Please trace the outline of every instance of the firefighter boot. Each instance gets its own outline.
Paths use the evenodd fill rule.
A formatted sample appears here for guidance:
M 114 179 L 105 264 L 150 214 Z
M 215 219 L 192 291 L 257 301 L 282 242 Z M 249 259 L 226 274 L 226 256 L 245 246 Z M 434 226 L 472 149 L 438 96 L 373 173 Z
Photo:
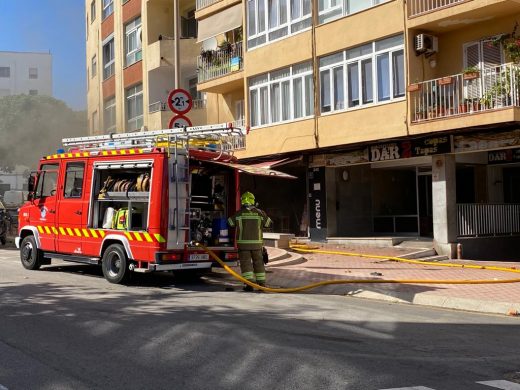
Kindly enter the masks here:
M 248 292 L 252 292 L 254 291 L 253 287 L 247 284 L 245 284 L 243 288 L 243 291 Z

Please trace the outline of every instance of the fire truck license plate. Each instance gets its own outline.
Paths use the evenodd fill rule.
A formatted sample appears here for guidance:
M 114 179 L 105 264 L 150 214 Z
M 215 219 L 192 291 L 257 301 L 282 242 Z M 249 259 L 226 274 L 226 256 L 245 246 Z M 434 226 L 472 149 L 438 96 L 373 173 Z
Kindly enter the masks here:
M 189 259 L 191 261 L 196 261 L 209 260 L 209 254 L 205 253 L 206 254 L 190 254 Z

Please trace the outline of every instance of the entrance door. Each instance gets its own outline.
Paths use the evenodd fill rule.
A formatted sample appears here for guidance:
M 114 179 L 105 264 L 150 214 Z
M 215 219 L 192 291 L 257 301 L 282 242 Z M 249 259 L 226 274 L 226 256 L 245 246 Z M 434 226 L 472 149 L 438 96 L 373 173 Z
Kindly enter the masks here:
M 418 185 L 418 199 L 419 221 L 419 235 L 425 237 L 433 237 L 433 222 L 432 199 L 432 176 L 431 172 L 422 172 L 418 171 L 417 181 Z

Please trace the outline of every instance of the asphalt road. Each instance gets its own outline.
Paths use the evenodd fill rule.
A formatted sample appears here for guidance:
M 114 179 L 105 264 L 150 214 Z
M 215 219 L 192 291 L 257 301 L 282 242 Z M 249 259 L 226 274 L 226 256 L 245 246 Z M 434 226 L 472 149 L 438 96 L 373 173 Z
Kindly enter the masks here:
M 461 390 L 498 388 L 516 390 L 515 373 L 520 371 L 520 319 L 387 303 L 348 297 L 314 294 L 282 295 L 228 291 L 231 286 L 220 283 L 218 275 L 202 280 L 183 280 L 170 274 L 137 275 L 128 286 L 113 285 L 103 280 L 100 268 L 57 262 L 38 271 L 28 271 L 22 268 L 16 249 L 0 249 L 0 390 L 33 389 L 339 389 L 374 390 L 400 388 Z

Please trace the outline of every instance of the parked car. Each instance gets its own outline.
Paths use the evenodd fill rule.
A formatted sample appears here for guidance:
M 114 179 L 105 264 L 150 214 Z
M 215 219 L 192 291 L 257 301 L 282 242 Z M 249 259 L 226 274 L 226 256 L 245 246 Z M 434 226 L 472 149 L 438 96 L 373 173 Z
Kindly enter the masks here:
M 1 246 L 6 244 L 6 240 L 9 221 L 10 218 L 8 213 L 3 203 L 0 200 L 0 242 Z

